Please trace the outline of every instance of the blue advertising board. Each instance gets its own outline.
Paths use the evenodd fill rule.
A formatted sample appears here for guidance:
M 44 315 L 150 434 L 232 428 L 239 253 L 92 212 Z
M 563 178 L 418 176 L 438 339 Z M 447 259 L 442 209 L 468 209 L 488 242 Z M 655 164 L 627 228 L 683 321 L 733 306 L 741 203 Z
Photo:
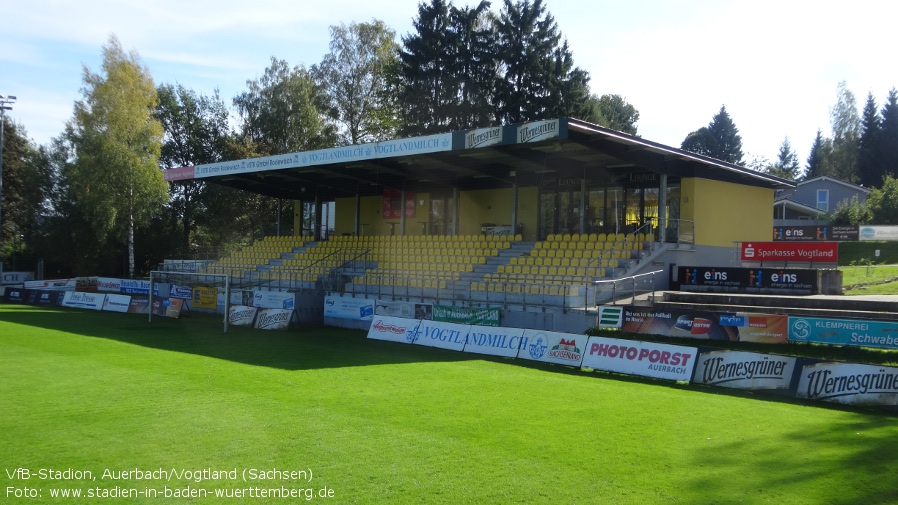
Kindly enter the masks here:
M 789 341 L 831 344 L 898 349 L 898 322 L 877 321 L 789 316 Z

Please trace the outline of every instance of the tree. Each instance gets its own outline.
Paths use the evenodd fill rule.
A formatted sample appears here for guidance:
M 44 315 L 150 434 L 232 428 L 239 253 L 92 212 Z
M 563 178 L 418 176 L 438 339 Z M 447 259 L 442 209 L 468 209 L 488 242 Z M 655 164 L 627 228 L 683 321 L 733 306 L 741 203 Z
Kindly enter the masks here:
M 879 139 L 881 135 L 881 128 L 879 115 L 873 95 L 869 93 L 866 100 L 861 119 L 861 131 L 859 139 L 859 146 L 857 166 L 858 182 L 866 187 L 874 187 L 882 182 L 882 173 L 878 159 L 879 151 Z
M 67 123 L 66 134 L 77 155 L 66 176 L 72 188 L 79 207 L 91 225 L 101 246 L 111 237 L 127 233 L 129 276 L 135 275 L 134 242 L 134 227 L 148 223 L 166 201 L 168 188 L 159 169 L 158 161 L 163 133 L 161 125 L 154 115 L 158 99 L 149 70 L 142 65 L 136 52 L 125 54 L 117 38 L 113 34 L 103 49 L 102 74 L 95 74 L 85 67 L 83 78 L 83 99 L 75 103 L 73 118 Z
M 874 188 L 868 197 L 867 203 L 873 215 L 872 223 L 883 225 L 898 225 L 898 180 L 887 174 L 884 178 L 881 188 Z
M 155 114 L 163 126 L 164 138 L 161 150 L 160 164 L 163 169 L 167 169 L 221 161 L 230 134 L 228 122 L 229 115 L 226 106 L 217 93 L 210 97 L 199 95 L 181 85 L 174 86 L 166 84 L 158 87 L 159 105 Z M 180 223 L 181 233 L 180 250 L 185 255 L 193 251 L 191 236 L 195 226 L 196 213 L 202 211 L 202 197 L 207 188 L 206 182 L 200 179 L 171 182 L 169 208 L 172 213 L 172 218 Z
M 820 129 L 818 129 L 817 134 L 813 143 L 808 157 L 804 178 L 806 180 L 826 175 L 832 175 L 829 164 L 831 159 L 832 143 L 830 139 L 823 137 Z
M 837 102 L 832 108 L 830 112 L 832 132 L 832 150 L 830 163 L 834 170 L 834 175 L 843 180 L 855 183 L 858 179 L 857 163 L 858 157 L 859 141 L 861 126 L 856 100 L 853 94 L 847 87 L 846 83 L 843 81 L 838 84 Z
M 583 120 L 633 135 L 637 134 L 636 122 L 639 118 L 639 113 L 634 106 L 626 102 L 624 97 L 614 94 L 607 94 L 600 97 L 594 94 L 585 101 L 583 110 L 575 116 Z
M 18 269 L 24 264 L 23 257 L 30 254 L 33 235 L 36 233 L 46 209 L 46 202 L 52 186 L 52 176 L 43 148 L 38 148 L 27 136 L 27 132 L 21 124 L 6 118 L 3 124 L 3 178 L 2 219 L 0 223 L 0 258 L 5 258 L 6 264 Z
M 784 179 L 795 180 L 800 177 L 800 166 L 797 155 L 792 148 L 787 136 L 781 143 L 777 159 L 769 172 L 770 174 Z
M 734 123 L 722 104 L 720 111 L 712 119 L 708 126 L 688 134 L 681 145 L 682 149 L 690 151 L 734 164 L 741 164 L 743 158 L 741 137 Z
M 496 24 L 499 73 L 494 104 L 497 111 L 497 122 L 511 123 L 571 115 L 582 110 L 589 97 L 588 84 L 590 75 L 581 69 L 573 67 L 573 58 L 567 42 L 561 43 L 561 36 L 553 16 L 547 12 L 542 0 L 520 0 L 514 3 L 510 0 L 504 0 L 504 7 Z
M 880 165 L 880 171 L 883 175 L 887 175 L 893 177 L 898 177 L 898 90 L 892 88 L 889 92 L 881 111 L 881 124 L 879 147 L 879 152 L 877 159 Z
M 431 4 L 420 3 L 418 7 L 418 16 L 412 21 L 415 32 L 402 39 L 399 69 L 400 82 L 398 92 L 401 105 L 402 122 L 401 135 L 422 135 L 450 131 L 450 119 L 453 115 L 452 108 L 455 104 L 453 90 L 457 88 L 452 70 L 453 57 L 451 55 L 450 4 L 443 0 L 432 0 Z
M 485 126 L 492 123 L 492 98 L 495 93 L 498 68 L 497 55 L 495 51 L 496 36 L 493 17 L 488 10 L 490 3 L 484 0 L 475 6 L 459 8 L 451 7 L 449 16 L 452 36 L 451 49 L 451 71 L 454 76 L 455 87 L 453 94 L 456 105 L 449 110 L 453 112 L 449 124 L 451 130 L 462 130 Z
M 233 100 L 242 121 L 242 133 L 249 141 L 258 146 L 260 155 L 282 154 L 334 146 L 336 139 L 336 128 L 322 112 L 326 101 L 324 95 L 305 68 L 298 66 L 290 68 L 286 61 L 271 57 L 271 64 L 260 79 L 247 81 L 248 91 L 242 92 Z
M 873 217 L 872 211 L 867 202 L 859 202 L 858 195 L 853 195 L 850 201 L 842 201 L 838 203 L 835 210 L 829 217 L 833 225 L 859 225 L 871 223 Z
M 330 27 L 331 38 L 330 51 L 319 65 L 312 67 L 311 72 L 324 91 L 327 106 L 325 110 L 339 126 L 339 143 L 351 145 L 382 140 L 394 137 L 397 129 L 397 106 L 393 94 L 388 93 L 388 71 L 398 57 L 398 47 L 395 41 L 395 31 L 387 27 L 382 21 L 374 20 L 370 23 L 355 23 Z

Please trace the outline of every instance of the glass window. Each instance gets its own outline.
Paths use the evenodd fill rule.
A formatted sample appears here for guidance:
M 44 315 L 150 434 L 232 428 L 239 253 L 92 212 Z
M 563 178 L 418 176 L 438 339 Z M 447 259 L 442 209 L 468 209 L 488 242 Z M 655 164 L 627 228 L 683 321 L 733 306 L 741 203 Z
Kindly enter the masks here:
M 817 191 L 817 201 L 816 208 L 825 212 L 829 212 L 829 190 L 821 189 Z

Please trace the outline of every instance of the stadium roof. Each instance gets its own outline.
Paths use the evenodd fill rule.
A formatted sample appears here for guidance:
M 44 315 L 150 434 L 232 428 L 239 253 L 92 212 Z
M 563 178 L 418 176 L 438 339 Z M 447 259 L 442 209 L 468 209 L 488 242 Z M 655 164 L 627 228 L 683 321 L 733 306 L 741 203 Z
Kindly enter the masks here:
M 794 182 L 571 118 L 561 118 L 388 141 L 178 168 L 166 171 L 166 181 L 198 179 L 279 198 L 311 201 L 317 197 L 322 201 L 345 197 L 382 195 L 385 187 L 421 192 L 440 192 L 455 187 L 463 190 L 511 187 L 516 179 L 519 186 L 535 186 L 549 178 L 571 180 L 584 178 L 606 180 L 610 185 L 656 180 L 655 173 L 675 177 L 696 177 L 774 189 L 793 188 Z

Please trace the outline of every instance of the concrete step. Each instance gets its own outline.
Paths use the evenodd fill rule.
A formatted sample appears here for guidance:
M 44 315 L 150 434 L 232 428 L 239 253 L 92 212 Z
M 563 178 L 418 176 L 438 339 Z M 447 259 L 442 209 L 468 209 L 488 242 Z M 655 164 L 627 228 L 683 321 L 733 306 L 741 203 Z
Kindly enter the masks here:
M 799 315 L 818 317 L 898 321 L 898 297 L 860 297 L 817 295 L 801 296 L 751 295 L 716 293 L 665 292 L 662 297 L 656 299 L 654 307 L 687 310 L 701 310 L 721 312 L 745 312 Z

